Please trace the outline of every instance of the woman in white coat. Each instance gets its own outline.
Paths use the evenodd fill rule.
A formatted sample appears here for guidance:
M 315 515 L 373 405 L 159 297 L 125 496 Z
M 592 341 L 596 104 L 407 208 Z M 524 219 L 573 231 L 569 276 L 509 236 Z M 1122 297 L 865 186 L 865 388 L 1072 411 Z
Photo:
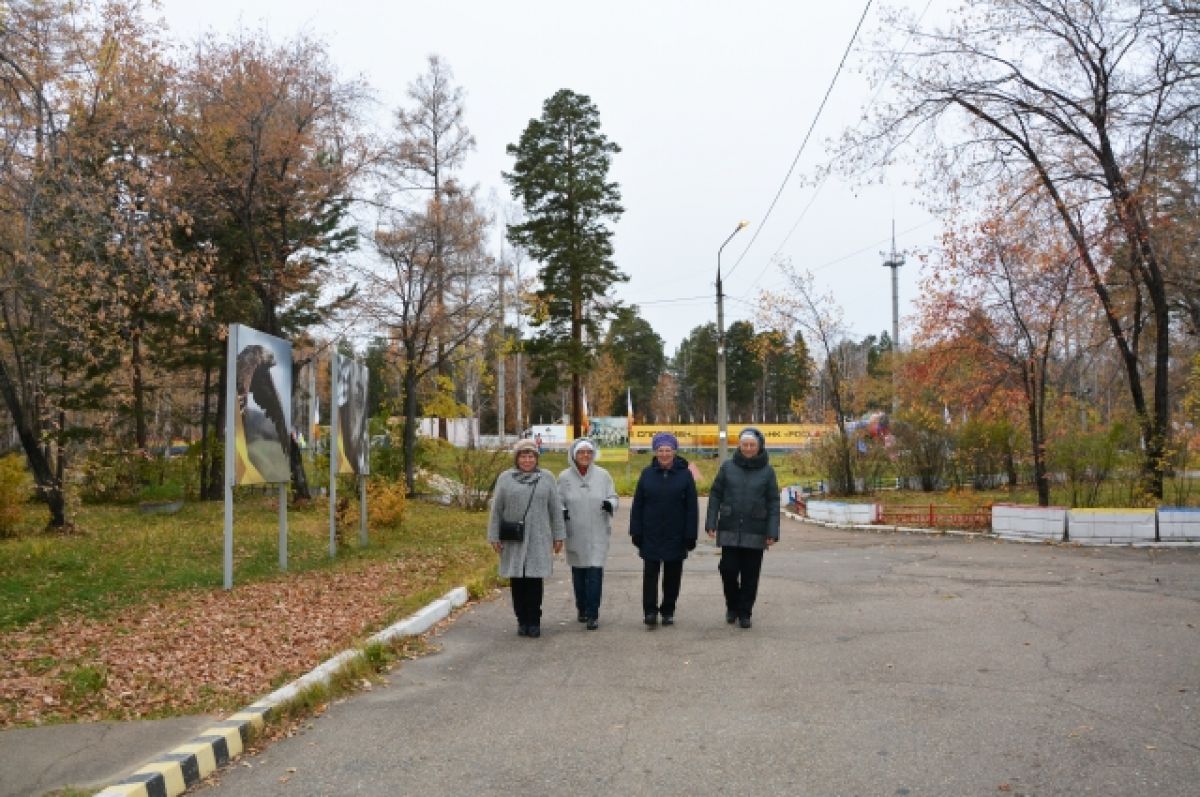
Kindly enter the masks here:
M 566 527 L 566 558 L 572 569 L 572 578 L 579 621 L 585 623 L 588 630 L 598 629 L 598 616 L 602 593 L 603 570 L 609 548 L 612 518 L 618 503 L 614 482 L 606 469 L 594 464 L 597 446 L 588 438 L 577 438 L 568 449 L 569 466 L 558 476 L 558 494 L 563 504 Z

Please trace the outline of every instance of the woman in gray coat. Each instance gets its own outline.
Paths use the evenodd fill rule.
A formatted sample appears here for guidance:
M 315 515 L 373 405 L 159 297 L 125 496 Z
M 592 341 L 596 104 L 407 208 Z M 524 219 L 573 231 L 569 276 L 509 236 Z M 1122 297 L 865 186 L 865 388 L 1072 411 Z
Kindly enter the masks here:
M 543 580 L 551 575 L 553 555 L 561 551 L 565 534 L 561 503 L 553 473 L 538 467 L 539 453 L 534 440 L 523 439 L 514 446 L 514 467 L 503 472 L 497 479 L 492 501 L 487 534 L 489 542 L 500 556 L 499 575 L 510 579 L 512 598 L 520 636 L 539 637 L 541 612 L 544 590 Z M 501 520 L 511 522 L 522 521 L 524 525 L 523 539 L 519 541 L 502 541 L 500 535 Z
M 574 441 L 567 452 L 571 465 L 558 476 L 558 491 L 563 504 L 566 529 L 566 559 L 571 566 L 575 599 L 579 622 L 585 622 L 588 630 L 598 629 L 598 614 L 602 592 L 603 570 L 609 547 L 612 517 L 619 502 L 614 483 L 608 471 L 594 463 L 596 448 L 591 440 L 584 437 Z
M 739 622 L 741 628 L 750 628 L 764 551 L 779 539 L 779 519 L 780 501 L 776 475 L 770 464 L 764 437 L 757 428 L 748 427 L 739 434 L 738 448 L 733 457 L 722 464 L 710 488 L 705 527 L 709 537 L 715 537 L 722 550 L 719 567 L 724 589 L 727 623 Z

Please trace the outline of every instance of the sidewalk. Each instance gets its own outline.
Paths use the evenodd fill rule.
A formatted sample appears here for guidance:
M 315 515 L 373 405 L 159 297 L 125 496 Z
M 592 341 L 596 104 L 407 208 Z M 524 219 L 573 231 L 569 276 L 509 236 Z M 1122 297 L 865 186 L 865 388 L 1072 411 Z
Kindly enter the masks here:
M 158 720 L 68 724 L 0 731 L 0 797 L 31 797 L 69 786 L 98 789 L 124 777 L 137 767 L 173 747 L 186 742 L 221 718 L 210 716 L 191 716 Z

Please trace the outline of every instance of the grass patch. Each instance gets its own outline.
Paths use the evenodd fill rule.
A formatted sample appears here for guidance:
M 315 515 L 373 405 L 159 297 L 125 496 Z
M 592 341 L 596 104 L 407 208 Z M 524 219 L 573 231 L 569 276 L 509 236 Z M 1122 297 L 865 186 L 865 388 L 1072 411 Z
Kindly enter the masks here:
M 83 665 L 66 670 L 63 674 L 63 680 L 65 684 L 65 696 L 71 700 L 83 700 L 100 692 L 107 685 L 107 675 L 103 667 L 88 665 Z
M 289 700 L 272 709 L 267 719 L 269 725 L 294 722 L 322 712 L 328 703 L 341 697 L 361 691 L 382 680 L 382 676 L 403 660 L 410 660 L 426 654 L 434 648 L 421 636 L 396 638 L 387 643 L 372 642 L 365 645 L 360 649 L 360 655 L 351 658 L 332 673 L 327 683 L 311 684 Z
M 48 623 L 68 614 L 101 619 L 125 607 L 147 604 L 181 591 L 220 589 L 223 585 L 223 508 L 220 502 L 190 503 L 175 515 L 142 514 L 129 506 L 84 506 L 78 514 L 79 533 L 71 535 L 31 534 L 0 542 L 0 631 L 17 629 L 36 623 Z M 329 557 L 328 504 L 318 500 L 307 506 L 288 510 L 288 574 L 351 566 L 361 561 L 406 558 L 415 563 L 426 587 L 397 601 L 397 616 L 413 610 L 457 585 L 485 581 L 496 560 L 484 537 L 485 515 L 416 501 L 409 503 L 403 523 L 369 530 L 369 546 L 358 548 L 356 533 L 352 544 L 340 546 L 336 560 Z M 234 586 L 284 577 L 278 565 L 278 515 L 273 500 L 259 496 L 238 500 L 234 514 Z

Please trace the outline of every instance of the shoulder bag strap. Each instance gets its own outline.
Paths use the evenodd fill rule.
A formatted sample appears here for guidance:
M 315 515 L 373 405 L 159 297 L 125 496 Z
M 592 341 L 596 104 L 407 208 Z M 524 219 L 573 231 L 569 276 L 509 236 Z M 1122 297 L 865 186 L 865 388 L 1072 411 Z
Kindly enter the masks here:
M 522 522 L 524 522 L 526 518 L 536 492 L 537 485 L 540 481 L 540 476 L 532 482 L 531 494 L 525 510 L 522 517 Z

